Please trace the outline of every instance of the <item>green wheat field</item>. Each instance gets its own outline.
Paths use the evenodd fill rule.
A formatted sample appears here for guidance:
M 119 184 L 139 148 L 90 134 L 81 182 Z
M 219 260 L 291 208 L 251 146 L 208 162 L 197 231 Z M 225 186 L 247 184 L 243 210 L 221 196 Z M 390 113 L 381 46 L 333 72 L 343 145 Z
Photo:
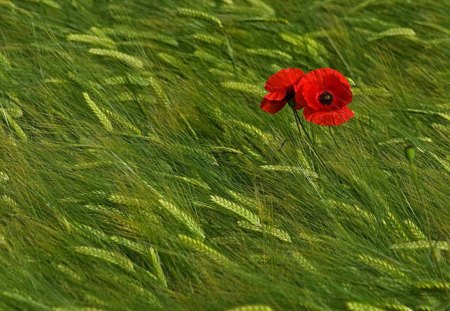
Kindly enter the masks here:
M 370 311 L 450 310 L 450 1 L 435 0 L 0 0 L 0 310 L 106 311 L 111 310 L 223 310 L 244 311 L 337 310 Z M 298 131 L 292 111 L 286 108 L 273 117 L 259 108 L 267 78 L 280 69 L 293 67 L 308 71 L 329 66 L 343 73 L 352 84 L 354 118 L 339 127 L 325 127 L 301 121 L 312 141 Z

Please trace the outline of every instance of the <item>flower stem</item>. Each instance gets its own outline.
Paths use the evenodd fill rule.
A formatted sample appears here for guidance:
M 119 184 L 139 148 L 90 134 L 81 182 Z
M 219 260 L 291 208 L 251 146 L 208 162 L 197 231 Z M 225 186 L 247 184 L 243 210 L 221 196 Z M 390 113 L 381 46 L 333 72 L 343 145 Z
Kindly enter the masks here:
M 337 148 L 339 148 L 339 146 L 336 140 L 333 132 L 332 131 L 331 127 L 328 127 L 330 135 L 331 136 L 334 143 Z
M 299 116 L 297 110 L 293 109 L 294 115 L 295 121 L 296 119 L 297 126 L 299 129 L 300 132 L 300 128 L 301 126 L 301 128 L 306 136 L 310 144 L 312 145 L 313 143 L 311 139 L 311 138 L 308 133 L 304 127 L 302 122 L 301 121 Z M 298 126 L 300 125 L 300 127 Z
M 298 130 L 300 135 L 302 135 L 302 130 L 303 132 L 307 138 L 307 143 L 312 153 L 319 161 L 321 165 L 325 168 L 326 168 L 326 165 L 325 164 L 319 156 L 314 147 L 314 144 L 312 140 L 301 121 L 297 111 L 292 106 L 294 116 L 297 126 Z

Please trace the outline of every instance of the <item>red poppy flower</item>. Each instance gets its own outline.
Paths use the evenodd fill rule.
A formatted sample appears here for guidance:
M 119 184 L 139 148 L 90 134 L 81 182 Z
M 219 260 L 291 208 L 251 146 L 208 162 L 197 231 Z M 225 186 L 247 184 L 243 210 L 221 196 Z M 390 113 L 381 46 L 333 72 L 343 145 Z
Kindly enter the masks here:
M 302 70 L 294 68 L 287 68 L 279 71 L 270 77 L 267 81 L 265 85 L 265 89 L 270 93 L 265 96 L 261 103 L 260 107 L 265 111 L 269 113 L 274 114 L 281 110 L 290 100 L 295 100 L 295 86 L 305 74 Z M 302 106 L 296 104 L 294 108 L 299 110 Z
M 350 86 L 345 77 L 338 71 L 328 68 L 322 68 L 307 73 L 296 86 L 296 101 L 300 106 L 304 107 L 304 116 L 307 121 L 321 125 L 328 126 L 334 126 L 339 125 L 349 120 L 354 116 L 354 112 L 346 107 L 352 100 L 352 94 Z

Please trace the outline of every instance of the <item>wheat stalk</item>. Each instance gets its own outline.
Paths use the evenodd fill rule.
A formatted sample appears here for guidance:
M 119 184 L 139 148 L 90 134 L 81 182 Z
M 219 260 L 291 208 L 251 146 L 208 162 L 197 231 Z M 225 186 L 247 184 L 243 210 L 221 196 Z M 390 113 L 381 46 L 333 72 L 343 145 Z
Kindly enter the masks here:
M 405 273 L 400 270 L 392 264 L 384 260 L 378 259 L 380 258 L 375 258 L 369 255 L 359 255 L 358 257 L 360 261 L 373 268 L 379 271 L 385 272 L 386 273 L 395 277 L 405 278 L 406 277 Z
M 212 201 L 220 206 L 233 213 L 245 219 L 250 223 L 255 225 L 259 225 L 260 221 L 259 217 L 255 214 L 249 211 L 243 207 L 225 199 L 221 197 L 212 195 L 210 197 Z
M 239 150 L 233 148 L 222 146 L 212 146 L 208 148 L 213 152 L 222 153 L 240 154 L 242 154 L 243 153 Z
M 114 41 L 106 37 L 101 37 L 92 35 L 80 34 L 71 34 L 66 37 L 68 41 L 73 41 L 78 42 L 89 43 L 93 45 L 98 45 L 113 49 L 115 48 L 115 44 Z
M 178 8 L 176 12 L 179 16 L 195 18 L 195 19 L 204 20 L 212 23 L 215 24 L 221 28 L 223 27 L 222 22 L 216 17 L 208 13 L 196 10 L 187 8 Z
M 296 251 L 292 253 L 293 258 L 299 263 L 304 270 L 314 274 L 317 274 L 318 272 L 316 268 L 312 265 L 308 259 L 304 257 L 301 253 Z
M 22 109 L 15 103 L 19 101 L 13 97 L 10 96 L 10 98 L 15 100 L 11 100 L 0 98 L 0 108 L 2 112 L 4 111 L 8 113 L 11 117 L 15 118 L 19 118 L 22 117 L 23 113 Z
M 263 165 L 259 167 L 264 170 L 270 171 L 285 172 L 294 173 L 299 173 L 307 177 L 312 178 L 318 178 L 318 174 L 313 171 L 295 166 L 275 165 Z
M 431 111 L 418 109 L 408 109 L 410 108 L 404 110 L 411 113 L 413 113 L 427 115 L 433 116 L 437 116 L 448 122 L 450 122 L 450 115 L 442 112 Z
M 412 37 L 416 35 L 415 31 L 413 29 L 409 28 L 399 27 L 401 28 L 392 28 L 382 32 L 376 34 L 368 38 L 368 41 L 375 41 L 384 38 L 396 36 L 403 36 Z
M 352 302 L 347 302 L 346 305 L 347 309 L 353 311 L 384 311 L 384 309 L 379 308 L 366 303 Z
M 8 182 L 10 178 L 9 177 L 7 174 L 1 171 L 0 172 L 0 182 Z
M 4 56 L 1 52 L 0 55 L 0 66 L 1 64 L 4 68 L 8 68 L 10 67 L 10 63 L 6 57 L 7 56 Z
M 353 215 L 354 216 L 358 218 L 362 217 L 363 218 L 368 222 L 373 225 L 377 224 L 376 223 L 376 216 L 371 212 L 357 206 L 358 205 L 352 204 L 347 204 L 343 202 L 338 201 L 331 199 L 326 200 L 326 201 L 331 207 L 339 209 Z
M 435 248 L 439 250 L 449 250 L 449 246 L 447 241 L 434 241 L 422 240 L 418 240 L 418 241 L 402 243 L 399 243 L 391 245 L 391 249 L 400 249 L 398 250 L 407 249 L 409 250 L 414 249 L 427 249 L 431 247 Z
M 131 66 L 132 67 L 139 69 L 143 69 L 144 65 L 142 61 L 138 58 L 134 56 L 115 50 L 106 49 L 90 48 L 89 53 L 100 56 L 103 56 L 118 60 L 123 62 Z
M 200 42 L 205 43 L 216 46 L 221 46 L 225 45 L 225 44 L 224 40 L 220 37 L 215 36 L 208 34 L 201 33 L 197 33 L 192 36 L 192 38 L 195 40 Z
M 417 282 L 415 285 L 416 288 L 427 290 L 442 290 L 446 291 L 450 289 L 450 282 L 440 281 L 424 281 L 420 282 Z
M 426 235 L 423 232 L 412 220 L 408 219 L 404 221 L 404 222 L 409 229 L 409 230 L 412 234 L 417 240 L 424 240 L 426 239 Z
M 100 95 L 99 90 L 99 85 L 96 83 L 85 78 L 83 78 L 75 74 L 76 73 L 69 72 L 67 75 L 69 79 L 70 80 L 74 82 L 80 86 L 85 90 L 88 90 L 98 96 Z
M 76 231 L 82 235 L 83 236 L 93 241 L 98 242 L 107 241 L 109 238 L 109 236 L 103 232 L 99 230 L 93 228 L 89 226 L 76 223 L 70 224 L 72 223 L 68 223 L 70 229 L 72 229 Z
M 1 195 L 0 196 L 0 202 L 7 205 L 8 206 L 14 208 L 18 208 L 18 203 L 13 199 L 9 196 L 5 194 Z
M 157 54 L 158 58 L 165 63 L 178 69 L 182 69 L 184 67 L 184 63 L 182 62 L 174 56 L 167 53 L 164 53 L 162 52 Z
M 438 156 L 432 152 L 429 151 L 428 153 L 442 166 L 447 173 L 450 173 L 450 161 L 446 160 L 447 159 L 442 159 Z
M 116 97 L 118 101 L 125 102 L 148 102 L 153 104 L 157 102 L 147 94 L 140 94 L 132 93 L 129 91 L 123 91 L 125 92 L 120 92 Z
M 174 144 L 171 148 L 177 149 L 183 153 L 189 156 L 193 156 L 195 158 L 200 158 L 202 161 L 211 165 L 217 166 L 218 164 L 216 158 L 209 153 L 204 150 L 200 148 L 197 148 L 185 145 L 178 144 Z
M 117 36 L 124 36 L 128 38 L 135 39 L 148 39 L 163 43 L 174 47 L 178 47 L 178 41 L 172 36 L 165 35 L 161 33 L 157 33 L 149 31 L 139 31 L 133 28 L 122 26 L 117 26 L 113 28 L 103 28 L 102 31 L 106 34 Z
M 247 93 L 258 96 L 263 96 L 266 92 L 258 86 L 252 84 L 240 82 L 232 81 L 228 81 L 226 82 L 222 82 L 221 85 L 225 88 L 234 91 L 239 91 L 245 93 Z
M 83 278 L 77 273 L 66 265 L 62 264 L 57 264 L 55 267 L 61 272 L 68 276 L 77 281 L 82 281 Z
M 103 309 L 91 307 L 57 307 L 52 310 L 57 311 L 106 311 L 106 309 Z M 98 303 L 102 300 L 96 299 L 93 300 L 97 303 Z M 104 301 L 103 304 L 105 304 Z
M 120 204 L 132 207 L 143 207 L 148 206 L 149 203 L 143 200 L 138 199 L 118 194 L 112 194 L 108 197 L 109 201 Z
M 230 190 L 226 190 L 227 193 L 242 204 L 247 206 L 249 207 L 253 207 L 257 206 L 257 202 L 256 200 L 252 198 L 248 198 L 248 197 L 234 191 Z
M 269 17 L 252 17 L 248 18 L 245 18 L 241 20 L 242 22 L 259 23 L 278 24 L 286 24 L 284 25 L 290 24 L 288 20 L 283 18 Z
M 227 309 L 227 311 L 273 311 L 273 310 L 270 306 L 264 305 L 243 305 L 245 306 L 234 307 L 236 308 Z
M 190 123 L 181 111 L 178 112 L 178 113 L 183 121 L 186 125 L 189 131 L 194 139 L 198 140 L 199 138 L 196 132 L 192 127 Z
M 253 231 L 265 233 L 277 238 L 282 241 L 290 243 L 292 242 L 290 235 L 286 232 L 280 229 L 267 225 L 250 223 L 245 221 L 238 221 L 238 225 L 242 228 Z
M 153 266 L 156 272 L 156 275 L 157 277 L 164 287 L 167 287 L 167 281 L 163 270 L 162 267 L 159 256 L 156 250 L 152 247 L 151 249 L 150 247 L 150 256 L 152 263 Z
M 433 128 L 435 130 L 439 132 L 440 132 L 441 135 L 449 135 L 450 133 L 450 126 L 437 123 L 432 123 L 431 125 Z
M 112 76 L 114 77 L 110 77 L 106 78 L 103 80 L 105 84 L 110 85 L 124 85 L 130 82 L 129 81 L 127 78 L 127 76 Z
M 112 161 L 95 161 L 97 162 L 92 162 L 82 163 L 76 164 L 72 166 L 73 169 L 80 170 L 93 169 L 108 166 L 112 166 L 116 163 Z
M 94 211 L 101 214 L 107 214 L 105 215 L 111 214 L 115 214 L 118 216 L 125 216 L 125 214 L 123 212 L 116 209 L 114 209 L 109 206 L 98 204 L 87 204 L 83 206 L 85 207 L 84 208 Z
M 383 98 L 388 98 L 392 96 L 392 94 L 386 89 L 382 87 L 372 87 L 363 86 L 359 87 L 354 87 L 352 88 L 352 92 L 354 96 L 363 96 L 361 95 L 368 96 L 375 96 Z
M 132 262 L 126 257 L 117 253 L 93 247 L 82 246 L 78 246 L 73 249 L 78 253 L 100 259 L 118 266 L 127 271 L 134 272 L 134 266 Z
M 267 161 L 267 159 L 263 156 L 257 152 L 246 146 L 242 146 L 242 147 L 250 157 L 257 161 L 261 162 L 262 163 L 266 163 Z
M 100 306 L 106 307 L 110 308 L 108 310 L 110 310 L 111 306 L 106 302 L 104 300 L 100 299 L 96 296 L 89 293 L 85 293 L 83 296 L 83 297 L 86 301 L 86 302 Z M 102 309 L 99 310 L 102 311 L 107 311 L 103 309 Z M 69 309 L 68 311 L 70 311 Z M 77 311 L 76 309 L 75 311 Z
M 61 9 L 61 5 L 56 1 L 52 0 L 37 0 L 41 3 L 55 9 Z
M 235 78 L 235 73 L 230 71 L 228 71 L 221 69 L 214 68 L 210 68 L 208 71 L 215 76 L 225 79 Z
M 148 80 L 150 85 L 155 93 L 158 97 L 159 99 L 165 107 L 170 107 L 171 105 L 171 103 L 168 97 L 158 79 L 154 77 L 149 77 Z
M 165 177 L 173 178 L 184 182 L 205 190 L 209 190 L 211 189 L 207 183 L 201 180 L 196 179 L 184 176 L 179 176 L 177 175 L 160 173 L 159 175 Z
M 413 309 L 405 305 L 398 303 L 383 303 L 382 306 L 390 310 L 401 311 L 414 311 Z
M 408 241 L 409 240 L 408 236 L 405 231 L 401 224 L 398 220 L 396 216 L 389 210 L 386 212 L 387 220 L 388 218 L 388 223 L 393 227 L 394 231 L 400 239 L 404 241 Z M 385 223 L 384 219 L 383 222 L 384 223 Z
M 107 116 L 105 115 L 97 105 L 90 97 L 88 93 L 84 92 L 83 91 L 83 95 L 86 102 L 91 109 L 94 113 L 102 125 L 108 132 L 112 132 L 113 131 L 113 127 Z
M 124 205 L 130 207 L 147 209 L 152 204 L 148 201 L 131 197 L 122 195 L 116 193 L 112 193 L 114 194 L 109 195 L 108 200 L 111 202 L 118 204 Z M 158 193 L 155 189 L 144 181 L 145 186 L 158 198 L 162 198 L 162 195 Z
M 135 293 L 139 294 L 142 297 L 148 299 L 148 302 L 155 305 L 159 306 L 159 304 L 160 304 L 155 295 L 146 288 L 143 287 L 139 282 L 134 279 L 121 277 L 117 275 L 113 274 L 112 276 L 112 280 L 118 284 L 130 289 Z
M 286 62 L 292 61 L 293 57 L 290 55 L 282 51 L 278 50 L 268 49 L 259 48 L 257 49 L 246 49 L 246 53 L 250 54 L 251 55 L 268 57 L 273 58 L 279 60 L 288 61 Z
M 230 260 L 228 258 L 221 254 L 219 252 L 208 246 L 202 242 L 189 237 L 184 235 L 178 235 L 179 240 L 185 245 L 190 248 L 200 253 L 221 264 L 227 265 L 231 264 Z
M 263 131 L 257 127 L 253 125 L 241 121 L 235 120 L 228 120 L 227 123 L 231 124 L 233 127 L 233 125 L 241 129 L 247 133 L 267 144 L 274 140 L 272 135 L 269 134 Z
M 112 118 L 119 124 L 132 132 L 137 135 L 142 135 L 142 132 L 135 126 L 125 118 L 118 114 L 117 112 L 106 109 L 105 108 L 105 113 Z
M 53 310 L 49 307 L 41 303 L 36 301 L 30 297 L 25 296 L 15 292 L 7 291 L 2 291 L 4 292 L 0 292 L 0 296 L 6 297 L 6 298 L 14 300 L 20 303 L 22 303 L 26 305 L 31 309 L 28 310 L 46 310 L 50 311 Z
M 129 73 L 126 75 L 122 75 L 109 77 L 104 79 L 103 82 L 108 85 L 126 85 L 128 84 L 140 86 L 147 86 L 151 85 L 150 76 Z
M 280 35 L 281 39 L 288 43 L 289 43 L 295 47 L 294 52 L 308 56 L 312 56 L 317 60 L 321 61 L 321 56 L 327 56 L 327 51 L 323 45 L 316 40 L 310 36 L 306 35 L 298 35 L 290 33 L 281 33 Z
M 233 65 L 229 62 L 221 58 L 220 56 L 209 53 L 201 49 L 197 49 L 194 53 L 193 52 L 194 56 L 206 62 L 214 64 L 218 69 L 233 73 L 233 77 L 234 75 L 234 69 Z
M 28 140 L 28 138 L 25 132 L 20 126 L 10 115 L 5 109 L 0 109 L 0 113 L 2 113 L 8 125 L 14 130 L 16 134 L 21 140 L 26 141 Z
M 324 240 L 313 235 L 303 232 L 299 232 L 298 234 L 300 238 L 301 238 L 311 244 L 315 244 L 324 242 Z
M 405 146 L 408 142 L 408 139 L 398 138 L 396 139 L 392 139 L 377 143 L 380 145 L 386 145 L 401 144 L 405 144 Z M 431 138 L 427 137 L 417 137 L 416 140 L 419 141 L 429 143 L 433 143 L 433 141 Z
M 199 224 L 189 215 L 185 212 L 181 210 L 176 206 L 170 202 L 167 201 L 163 199 L 159 200 L 160 205 L 176 219 L 182 223 L 197 237 L 204 240 L 205 236 L 203 230 Z
M 134 251 L 143 255 L 146 255 L 147 249 L 146 247 L 141 244 L 125 238 L 115 235 L 111 236 L 108 236 L 107 239 L 108 240 L 122 246 L 124 246 Z

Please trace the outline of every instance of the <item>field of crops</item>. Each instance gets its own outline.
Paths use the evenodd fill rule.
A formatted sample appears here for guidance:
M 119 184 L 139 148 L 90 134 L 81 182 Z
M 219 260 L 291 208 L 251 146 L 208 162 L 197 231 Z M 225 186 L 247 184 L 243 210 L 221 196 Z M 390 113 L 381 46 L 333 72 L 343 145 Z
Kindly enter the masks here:
M 441 0 L 0 0 L 0 310 L 106 311 L 111 310 L 215 310 L 252 311 L 329 310 L 371 311 L 450 310 L 450 2 Z M 338 71 L 349 81 L 353 95 L 350 107 L 355 117 L 338 126 L 323 126 L 306 121 L 301 111 L 297 120 L 288 105 L 274 116 L 260 109 L 267 79 L 283 68 L 298 68 L 306 72 L 327 66 Z

